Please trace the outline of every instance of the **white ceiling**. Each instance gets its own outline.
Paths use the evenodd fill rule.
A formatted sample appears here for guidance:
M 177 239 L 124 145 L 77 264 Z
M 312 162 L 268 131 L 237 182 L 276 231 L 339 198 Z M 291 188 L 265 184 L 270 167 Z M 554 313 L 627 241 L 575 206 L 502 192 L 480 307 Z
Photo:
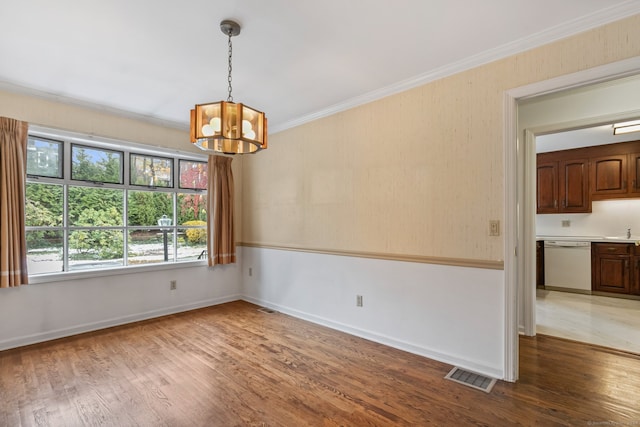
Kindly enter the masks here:
M 236 19 L 242 26 L 242 33 L 233 39 L 233 99 L 266 112 L 272 132 L 402 90 L 640 12 L 640 0 L 324 0 L 320 1 L 280 0 L 57 0 L 6 0 L 0 12 L 0 89 L 28 93 L 135 115 L 186 128 L 194 104 L 227 99 L 227 40 L 218 27 L 222 19 Z
M 538 153 L 600 145 L 639 140 L 640 136 L 637 132 L 618 135 L 613 135 L 613 126 L 610 124 L 575 130 L 544 135 L 536 136 L 536 152 Z

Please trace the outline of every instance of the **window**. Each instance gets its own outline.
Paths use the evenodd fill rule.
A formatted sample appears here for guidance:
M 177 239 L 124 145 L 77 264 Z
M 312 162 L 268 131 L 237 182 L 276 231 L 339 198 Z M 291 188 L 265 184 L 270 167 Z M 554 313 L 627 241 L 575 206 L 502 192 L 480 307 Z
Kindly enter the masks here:
M 139 155 L 140 154 L 130 154 L 130 184 L 153 187 L 173 187 L 173 159 Z
M 173 154 L 161 155 L 149 154 L 151 148 L 106 142 L 88 141 L 80 143 L 77 137 L 46 138 L 30 134 L 27 154 L 26 221 L 27 258 L 30 275 L 91 270 L 152 264 L 203 260 L 206 247 L 206 198 L 207 162 Z M 174 182 L 180 182 L 179 188 L 174 188 Z
M 62 152 L 63 144 L 58 141 L 54 141 L 41 138 L 29 137 L 27 145 L 27 175 L 60 178 L 62 178 Z
M 207 164 L 202 162 L 180 160 L 180 188 L 198 190 L 202 190 L 206 189 L 207 183 Z
M 123 153 L 119 152 L 72 144 L 71 149 L 72 160 L 71 169 L 71 179 L 94 182 L 113 183 L 119 184 L 123 182 L 122 174 Z

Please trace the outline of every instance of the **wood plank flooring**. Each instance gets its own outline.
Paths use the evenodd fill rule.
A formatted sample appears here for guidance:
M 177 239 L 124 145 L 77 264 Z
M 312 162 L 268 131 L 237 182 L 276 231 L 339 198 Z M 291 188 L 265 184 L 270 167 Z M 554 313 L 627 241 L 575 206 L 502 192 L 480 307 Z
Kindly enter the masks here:
M 0 426 L 364 426 L 466 426 L 640 425 L 640 356 L 550 337 L 521 338 L 521 380 L 515 384 L 499 382 L 489 394 L 443 379 L 451 366 L 420 357 L 277 313 L 265 314 L 247 302 L 236 302 L 26 347 L 0 353 Z

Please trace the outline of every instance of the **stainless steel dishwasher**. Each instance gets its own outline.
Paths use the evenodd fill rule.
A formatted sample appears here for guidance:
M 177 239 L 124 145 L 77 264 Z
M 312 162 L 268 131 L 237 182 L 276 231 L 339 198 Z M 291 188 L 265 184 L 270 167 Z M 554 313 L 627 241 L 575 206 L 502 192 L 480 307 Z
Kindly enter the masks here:
M 544 241 L 545 276 L 545 287 L 556 288 L 562 288 L 586 291 L 591 291 L 591 243 L 587 241 Z

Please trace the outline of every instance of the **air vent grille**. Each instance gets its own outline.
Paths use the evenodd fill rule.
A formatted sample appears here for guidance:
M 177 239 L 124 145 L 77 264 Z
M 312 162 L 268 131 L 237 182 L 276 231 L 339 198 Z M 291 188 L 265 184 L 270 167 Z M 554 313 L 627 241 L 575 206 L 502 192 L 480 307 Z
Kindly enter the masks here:
M 445 378 L 476 389 L 489 393 L 496 382 L 496 379 L 479 374 L 456 367 L 454 367 L 445 377 Z

